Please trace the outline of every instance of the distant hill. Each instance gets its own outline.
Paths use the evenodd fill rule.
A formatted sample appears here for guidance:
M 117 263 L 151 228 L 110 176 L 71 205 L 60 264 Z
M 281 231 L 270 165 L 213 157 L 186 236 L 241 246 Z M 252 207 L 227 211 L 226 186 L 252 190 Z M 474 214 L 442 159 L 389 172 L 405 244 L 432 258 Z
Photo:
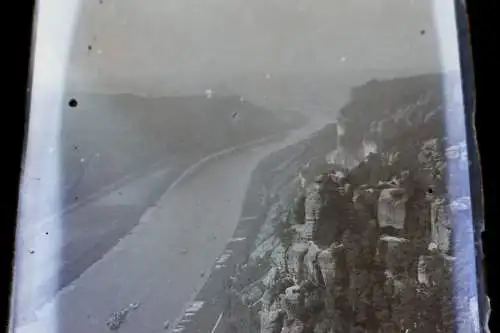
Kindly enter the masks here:
M 235 73 L 226 77 L 213 80 L 207 77 L 189 77 L 185 76 L 167 77 L 158 75 L 151 77 L 134 77 L 129 81 L 123 81 L 117 86 L 127 86 L 130 91 L 141 91 L 156 96 L 185 96 L 202 95 L 207 88 L 213 90 L 216 96 L 240 96 L 253 104 L 266 109 L 279 110 L 294 110 L 308 116 L 313 115 L 325 116 L 334 121 L 339 108 L 348 102 L 350 89 L 375 78 L 383 80 L 406 76 L 413 76 L 417 73 L 425 73 L 416 69 L 408 69 L 404 72 L 396 70 L 385 70 L 362 67 L 356 70 L 349 68 L 318 72 L 302 71 L 274 71 L 268 72 L 258 71 Z M 90 87 L 94 92 L 111 91 L 104 89 L 97 82 L 95 86 Z
M 237 96 L 213 96 L 209 99 L 205 96 L 161 97 L 151 98 L 125 94 L 110 95 L 90 94 L 68 94 L 67 99 L 74 98 L 78 101 L 78 107 L 72 108 L 68 107 L 63 114 L 61 139 L 62 159 L 66 197 L 71 198 L 77 197 L 82 198 L 125 175 L 139 171 L 158 161 L 165 159 L 177 163 L 188 160 L 194 160 L 229 147 L 239 145 L 300 126 L 306 121 L 302 116 L 291 112 L 279 113 L 261 108 L 241 99 Z

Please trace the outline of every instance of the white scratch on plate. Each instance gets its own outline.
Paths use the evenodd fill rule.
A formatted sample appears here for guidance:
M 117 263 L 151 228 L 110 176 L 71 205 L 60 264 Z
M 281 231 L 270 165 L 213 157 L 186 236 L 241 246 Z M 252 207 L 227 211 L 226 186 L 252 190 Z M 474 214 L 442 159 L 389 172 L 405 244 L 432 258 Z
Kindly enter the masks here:
M 187 312 L 196 312 L 200 310 L 203 307 L 204 303 L 203 301 L 197 301 L 197 302 L 190 303 L 192 304 L 184 311 Z
M 232 238 L 228 241 L 231 242 L 235 242 L 242 241 L 248 239 L 245 237 L 240 237 L 236 238 Z
M 223 314 L 223 311 L 219 316 L 211 332 L 211 333 L 215 333 L 216 330 L 222 318 Z
M 244 217 L 240 218 L 240 221 L 254 220 L 258 218 L 257 216 L 246 216 L 248 217 Z
M 216 261 L 217 264 L 221 264 L 225 262 L 229 259 L 230 255 L 231 254 L 224 254 L 220 256 Z

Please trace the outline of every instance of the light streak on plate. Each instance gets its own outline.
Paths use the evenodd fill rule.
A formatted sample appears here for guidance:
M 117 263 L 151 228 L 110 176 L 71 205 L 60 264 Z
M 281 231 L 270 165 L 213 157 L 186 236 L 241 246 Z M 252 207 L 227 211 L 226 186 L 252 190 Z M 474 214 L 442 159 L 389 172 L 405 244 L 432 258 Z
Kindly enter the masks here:
M 453 299 L 455 310 L 454 317 L 458 319 L 456 329 L 457 333 L 480 333 L 480 328 L 477 318 L 477 307 L 469 305 L 471 299 L 477 302 L 478 287 L 477 282 L 476 255 L 474 229 L 471 206 L 452 211 L 451 217 L 453 228 L 453 255 L 456 259 L 453 265 Z M 454 1 L 433 0 L 434 24 L 437 30 L 437 37 L 440 54 L 441 69 L 443 72 L 452 70 L 460 71 L 460 63 L 457 25 Z M 459 71 L 456 77 L 445 75 L 442 84 L 442 93 L 445 101 L 444 114 L 446 137 L 450 139 L 452 145 L 466 140 L 465 115 L 461 75 Z M 464 197 L 470 197 L 471 192 L 469 180 L 469 165 L 461 166 L 460 159 L 451 159 L 448 153 L 446 172 L 447 191 L 452 203 L 456 202 Z
M 228 241 L 231 242 L 236 242 L 243 241 L 247 239 L 246 237 L 239 237 L 235 238 L 232 238 Z
M 211 333 L 215 333 L 218 326 L 219 325 L 223 315 L 223 311 L 218 317 L 218 318 L 211 332 Z
M 14 289 L 9 331 L 14 331 L 21 325 L 46 320 L 42 331 L 58 333 L 57 316 L 49 314 L 47 318 L 40 318 L 36 314 L 38 308 L 53 297 L 59 284 L 56 273 L 61 263 L 60 247 L 62 231 L 60 217 L 51 221 L 50 233 L 48 237 L 43 237 L 35 232 L 29 232 L 37 228 L 36 222 L 41 215 L 61 210 L 61 175 L 59 154 L 47 154 L 47 147 L 53 152 L 61 151 L 60 142 L 62 111 L 67 104 L 63 97 L 67 66 L 77 17 L 80 12 L 81 0 L 37 0 L 35 40 L 32 69 L 32 81 L 27 141 L 20 192 L 17 238 L 15 261 Z M 35 173 L 43 182 L 43 186 L 34 186 L 27 176 Z M 50 276 L 49 282 L 44 281 Z
M 203 306 L 204 302 L 202 301 L 196 301 L 198 302 L 193 302 L 185 311 L 186 313 L 191 312 L 196 312 L 200 310 Z
M 258 218 L 257 216 L 246 216 L 248 217 L 244 217 L 240 218 L 240 221 L 254 220 Z
M 216 263 L 219 264 L 221 264 L 227 261 L 233 252 L 234 251 L 230 249 L 226 249 L 222 255 L 216 259 Z

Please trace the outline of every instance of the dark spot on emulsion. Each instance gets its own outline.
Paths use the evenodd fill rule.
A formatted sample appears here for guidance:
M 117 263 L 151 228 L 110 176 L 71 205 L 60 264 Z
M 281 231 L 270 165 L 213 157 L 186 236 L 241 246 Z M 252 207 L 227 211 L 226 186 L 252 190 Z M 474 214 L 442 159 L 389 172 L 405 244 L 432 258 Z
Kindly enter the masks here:
M 92 49 L 92 45 L 88 45 L 88 50 L 91 51 Z
M 45 235 L 48 235 L 50 233 L 46 232 L 45 231 Z
M 74 145 L 73 148 L 74 150 L 78 150 L 78 146 L 76 145 Z
M 238 112 L 233 112 L 232 114 L 232 118 L 236 118 L 238 116 Z
M 428 188 L 428 193 L 431 194 L 433 193 L 433 189 L 432 188 Z
M 36 252 L 33 250 L 31 250 L 30 249 L 29 254 L 33 254 Z
M 74 198 L 75 201 L 79 200 L 79 198 L 80 197 L 76 196 Z
M 425 30 L 421 30 L 420 33 L 422 35 L 423 35 L 427 32 Z
M 76 99 L 72 98 L 72 100 L 71 98 L 68 104 L 70 107 L 74 108 L 78 106 L 78 103 Z

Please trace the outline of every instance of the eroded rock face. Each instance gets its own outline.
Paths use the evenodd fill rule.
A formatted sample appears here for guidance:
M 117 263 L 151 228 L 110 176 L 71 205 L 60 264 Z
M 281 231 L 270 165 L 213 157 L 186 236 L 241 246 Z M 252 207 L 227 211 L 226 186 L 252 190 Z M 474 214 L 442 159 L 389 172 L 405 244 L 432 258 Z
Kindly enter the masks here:
M 283 333 L 301 333 L 305 332 L 304 324 L 302 321 L 298 320 L 294 320 L 289 326 L 283 327 L 282 332 Z
M 285 314 L 284 310 L 281 307 L 277 301 L 268 307 L 265 307 L 261 310 L 260 315 L 261 320 L 260 329 L 261 333 L 280 333 L 282 328 L 282 321 Z
M 400 230 L 403 230 L 405 226 L 406 211 L 406 207 L 405 205 L 408 200 L 408 196 L 405 189 L 399 188 L 388 188 L 390 189 L 385 189 L 380 192 L 378 203 L 377 217 L 380 228 L 389 227 Z
M 376 217 L 378 211 L 377 206 L 381 192 L 380 190 L 369 187 L 360 187 L 353 192 L 352 201 L 353 199 L 354 208 L 359 214 L 361 218 L 365 217 L 371 219 Z
M 304 296 L 299 285 L 294 285 L 286 289 L 285 294 L 283 298 L 284 302 L 284 305 L 287 310 L 287 312 L 295 316 L 296 316 L 303 311 L 304 303 Z
M 319 219 L 320 209 L 322 205 L 320 193 L 319 192 L 321 184 L 320 181 L 322 180 L 319 180 L 308 186 L 306 190 L 305 207 L 305 222 L 307 223 L 309 222 L 314 223 Z
M 438 251 L 433 254 L 425 255 L 420 256 L 418 260 L 418 282 L 423 285 L 428 286 L 437 286 L 443 282 L 443 274 L 446 272 L 451 272 L 455 258 L 450 256 L 444 255 Z
M 450 214 L 449 208 L 444 198 L 436 198 L 431 204 L 431 240 L 433 244 L 430 244 L 431 247 L 435 248 L 444 253 L 450 253 L 451 249 L 451 244 L 452 230 Z
M 378 254 L 385 267 L 391 274 L 396 275 L 403 275 L 406 273 L 412 259 L 408 250 L 411 245 L 407 239 L 384 235 L 380 237 L 378 249 Z
M 451 332 L 454 323 L 429 310 L 429 303 L 434 302 L 444 309 L 452 303 L 449 287 L 454 258 L 449 256 L 451 252 L 451 233 L 450 216 L 460 215 L 468 209 L 468 198 L 459 198 L 448 204 L 442 195 L 430 194 L 425 191 L 427 184 L 417 184 L 421 180 L 409 171 L 392 172 L 392 179 L 382 169 L 390 167 L 389 158 L 394 164 L 395 154 L 386 154 L 380 159 L 370 159 L 382 168 L 377 173 L 382 179 L 371 179 L 361 174 L 369 169 L 370 163 L 360 166 L 364 171 L 351 178 L 347 175 L 335 176 L 334 172 L 316 178 L 313 183 L 306 187 L 304 204 L 305 224 L 291 226 L 296 232 L 287 253 L 287 271 L 294 283 L 280 293 L 281 318 L 273 311 L 264 312 L 267 317 L 261 332 L 266 332 L 279 326 L 275 320 L 281 320 L 281 332 L 358 332 L 367 333 L 391 332 L 398 333 L 407 329 L 417 332 Z M 423 148 L 426 152 L 419 161 L 418 156 L 414 156 L 415 168 L 430 163 L 429 159 L 439 159 L 434 141 L 429 141 Z M 362 185 L 349 183 L 349 179 L 364 179 L 368 182 Z M 349 194 L 344 189 L 350 185 L 352 189 Z M 274 270 L 271 276 L 280 276 Z
M 320 270 L 325 287 L 328 290 L 332 289 L 335 280 L 336 260 L 336 256 L 338 249 L 343 246 L 340 244 L 332 244 L 330 247 L 319 252 L 317 259 Z
M 446 181 L 443 177 L 446 172 L 447 162 L 443 154 L 444 147 L 443 146 L 443 142 L 436 138 L 433 138 L 423 142 L 418 153 L 417 158 L 421 171 L 421 181 L 423 185 L 429 187 L 439 185 Z
M 288 270 L 297 280 L 301 280 L 305 274 L 304 269 L 304 260 L 305 256 L 309 249 L 309 243 L 296 243 L 291 246 L 288 252 Z
M 345 333 L 454 332 L 457 325 L 453 307 L 452 278 L 458 258 L 453 257 L 454 222 L 459 221 L 470 221 L 470 200 L 459 188 L 453 189 L 454 196 L 448 195 L 450 186 L 458 186 L 448 180 L 468 163 L 465 147 L 459 143 L 451 143 L 442 138 L 441 106 L 437 96 L 424 90 L 402 97 L 403 105 L 389 103 L 382 109 L 372 112 L 360 112 L 369 100 L 354 103 L 343 110 L 337 133 L 340 146 L 328 158 L 336 165 L 314 177 L 306 172 L 300 181 L 302 199 L 294 200 L 304 221 L 293 219 L 284 231 L 291 230 L 283 266 L 269 273 L 265 288 L 261 313 L 261 332 Z M 355 93 L 363 97 L 365 93 L 362 88 Z M 380 83 L 371 82 L 374 88 Z M 287 281 L 281 285 L 275 281 Z
M 305 278 L 319 284 L 324 284 L 318 260 L 318 256 L 321 251 L 319 247 L 315 243 L 311 242 L 308 250 L 306 254 L 304 259 L 305 267 Z

